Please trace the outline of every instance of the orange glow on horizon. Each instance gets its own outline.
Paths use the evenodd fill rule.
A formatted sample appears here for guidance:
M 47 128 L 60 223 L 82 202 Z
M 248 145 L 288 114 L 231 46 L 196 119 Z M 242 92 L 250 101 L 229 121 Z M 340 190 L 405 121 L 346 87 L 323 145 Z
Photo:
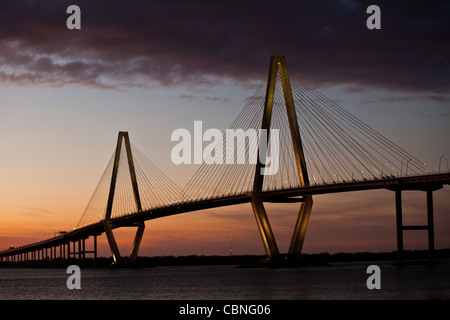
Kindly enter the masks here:
M 392 191 L 363 191 L 351 193 L 316 196 L 303 249 L 303 253 L 373 251 L 395 251 L 395 209 Z M 265 254 L 250 203 L 233 206 L 187 213 L 146 221 L 146 227 L 139 254 L 143 256 L 174 255 L 229 255 L 229 236 L 233 233 L 233 254 Z M 64 206 L 58 200 L 54 207 L 32 207 L 31 204 L 38 205 L 43 203 L 26 203 L 22 206 L 1 205 L 0 249 L 5 249 L 11 246 L 19 246 L 53 237 L 58 231 L 66 230 L 78 221 L 80 213 L 73 204 Z M 280 252 L 287 252 L 298 210 L 300 204 L 267 204 L 266 209 Z M 446 209 L 450 204 L 449 189 L 435 192 L 435 226 L 436 248 L 447 248 L 450 241 L 450 237 L 446 229 L 450 222 Z M 405 200 L 405 213 L 411 223 L 424 219 L 422 192 L 412 192 Z M 128 255 L 137 228 L 122 228 L 113 230 L 121 255 Z M 405 249 L 426 249 L 427 243 L 422 235 L 412 236 L 405 234 Z M 98 238 L 99 256 L 110 256 L 105 234 Z M 92 238 L 86 241 L 88 247 L 92 245 Z

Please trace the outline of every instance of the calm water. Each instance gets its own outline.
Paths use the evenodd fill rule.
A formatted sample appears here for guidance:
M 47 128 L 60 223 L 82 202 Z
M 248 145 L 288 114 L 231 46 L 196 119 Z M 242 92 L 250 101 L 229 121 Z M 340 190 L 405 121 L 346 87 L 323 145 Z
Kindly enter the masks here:
M 0 268 L 0 299 L 62 299 L 66 300 L 77 299 L 94 299 L 98 300 L 129 299 L 144 300 L 148 299 L 181 300 L 193 299 L 198 300 L 276 300 L 311 299 L 450 299 L 450 261 L 443 261 L 438 265 L 410 265 L 402 267 L 392 266 L 390 262 L 375 262 L 381 269 L 381 290 L 369 290 L 366 286 L 366 281 L 369 275 L 366 271 L 368 264 L 339 264 L 323 267 L 313 267 L 270 269 L 263 268 L 245 269 L 228 266 L 163 267 L 135 269 L 81 269 L 81 290 L 69 290 L 66 285 L 67 278 L 66 269 L 10 269 Z

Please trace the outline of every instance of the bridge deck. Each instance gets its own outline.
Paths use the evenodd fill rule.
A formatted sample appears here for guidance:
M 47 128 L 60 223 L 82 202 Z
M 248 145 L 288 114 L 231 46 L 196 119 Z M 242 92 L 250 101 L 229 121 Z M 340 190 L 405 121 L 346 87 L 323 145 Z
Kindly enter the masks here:
M 266 202 L 289 202 L 296 201 L 295 197 L 299 197 L 309 195 L 314 195 L 379 189 L 398 190 L 437 190 L 450 183 L 450 173 L 436 174 L 397 178 L 390 178 L 362 181 L 343 182 L 331 184 L 311 186 L 281 190 L 267 191 L 260 194 Z M 253 194 L 249 193 L 247 194 L 237 195 L 203 200 L 192 202 L 181 202 L 173 205 L 135 213 L 110 220 L 113 228 L 136 225 L 140 222 L 183 213 L 207 209 L 251 202 Z M 99 235 L 104 232 L 104 222 L 102 221 L 90 225 L 75 229 L 64 234 L 35 243 L 0 252 L 0 257 L 4 257 L 53 247 L 63 244 L 89 238 L 90 236 Z

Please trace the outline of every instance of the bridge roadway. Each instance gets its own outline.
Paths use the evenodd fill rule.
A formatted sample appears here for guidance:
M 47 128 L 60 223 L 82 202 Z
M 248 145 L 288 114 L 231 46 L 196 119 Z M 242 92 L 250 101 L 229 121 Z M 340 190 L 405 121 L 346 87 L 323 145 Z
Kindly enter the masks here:
M 264 202 L 277 202 L 284 203 L 301 201 L 300 196 L 337 193 L 342 192 L 349 192 L 380 189 L 387 189 L 392 191 L 399 190 L 413 190 L 432 191 L 440 189 L 446 184 L 450 184 L 450 173 L 443 173 L 418 176 L 385 178 L 372 180 L 360 181 L 344 182 L 287 189 L 283 190 L 267 191 L 260 194 Z M 253 193 L 229 196 L 200 200 L 193 202 L 182 202 L 167 206 L 139 212 L 115 218 L 109 220 L 113 229 L 121 227 L 132 226 L 137 226 L 139 222 L 145 221 L 188 212 L 220 207 L 251 202 Z M 105 232 L 103 220 L 93 224 L 73 229 L 64 234 L 38 242 L 2 251 L 0 251 L 0 258 L 22 254 L 55 247 L 86 239 L 92 236 L 97 236 Z

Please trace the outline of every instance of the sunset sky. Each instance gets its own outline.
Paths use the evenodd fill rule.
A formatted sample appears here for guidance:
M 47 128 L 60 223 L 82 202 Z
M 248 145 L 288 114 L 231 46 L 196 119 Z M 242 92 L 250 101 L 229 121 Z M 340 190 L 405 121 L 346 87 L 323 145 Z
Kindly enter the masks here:
M 2 0 L 0 8 L 0 250 L 51 237 L 59 230 L 69 230 L 77 224 L 114 150 L 118 131 L 128 131 L 132 143 L 180 187 L 184 186 L 197 169 L 196 165 L 173 165 L 169 154 L 175 143 L 170 140 L 171 132 L 178 128 L 192 129 L 194 120 L 202 120 L 205 127 L 223 130 L 235 119 L 257 87 L 266 80 L 271 55 L 282 55 L 286 57 L 290 74 L 300 77 L 363 121 L 437 171 L 447 169 L 440 156 L 450 156 L 450 1 L 444 1 L 210 1 L 137 1 L 96 0 L 92 1 Z M 304 245 L 304 253 L 371 251 L 392 251 L 396 249 L 394 192 L 385 190 L 316 196 Z M 228 254 L 231 235 L 234 254 L 263 254 L 264 250 L 250 204 L 188 213 L 147 222 L 140 255 Z M 287 252 L 299 204 L 271 205 L 266 208 L 281 252 Z M 434 192 L 436 248 L 450 248 L 450 187 Z M 422 192 L 404 192 L 404 224 L 424 224 L 426 220 L 426 195 Z M 405 235 L 405 249 L 427 249 L 426 231 L 407 231 Z M 367 7 L 375 3 L 381 8 L 381 30 L 370 30 L 366 27 Z M 68 30 L 66 7 L 76 3 L 81 9 L 81 30 Z M 130 248 L 135 228 L 115 230 L 122 255 Z M 109 255 L 105 237 L 100 237 L 101 255 Z

